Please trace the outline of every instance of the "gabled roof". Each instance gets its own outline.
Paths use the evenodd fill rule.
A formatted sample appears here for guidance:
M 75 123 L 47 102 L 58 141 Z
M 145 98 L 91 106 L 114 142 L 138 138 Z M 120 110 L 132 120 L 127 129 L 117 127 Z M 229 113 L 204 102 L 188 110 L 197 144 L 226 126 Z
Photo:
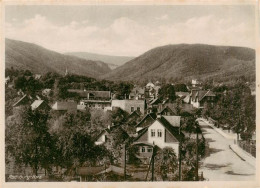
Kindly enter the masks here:
M 34 110 L 38 108 L 41 104 L 43 104 L 44 101 L 42 100 L 35 100 L 31 105 L 32 110 Z
M 162 117 L 157 119 L 169 132 L 170 133 L 179 141 L 184 137 L 183 133 L 179 134 L 179 127 L 175 127 L 164 118 Z
M 75 102 L 65 101 L 61 102 L 57 101 L 52 107 L 52 109 L 57 110 L 77 110 L 77 103 Z
M 159 98 L 155 98 L 157 99 L 152 100 L 150 104 L 152 105 L 160 103 L 160 99 Z
M 161 110 L 162 111 L 158 113 L 161 114 L 163 114 L 165 112 L 170 112 L 173 116 L 175 114 L 172 109 L 168 106 L 165 107 L 165 108 Z
M 141 127 L 142 124 L 149 118 L 151 118 L 151 120 L 155 120 L 157 116 L 156 115 L 155 113 L 151 113 L 147 114 L 137 125 L 134 126 L 137 127 Z
M 163 115 L 162 118 L 166 119 L 172 126 L 176 127 L 180 127 L 180 122 L 181 116 L 167 116 Z
M 178 96 L 185 96 L 189 95 L 189 92 L 176 92 L 175 94 Z
M 163 115 L 161 118 L 158 118 L 154 121 L 158 121 L 161 125 L 165 127 L 166 131 L 168 131 L 167 135 L 173 139 L 180 141 L 180 140 L 184 138 L 184 135 L 181 131 L 179 134 L 179 127 L 177 126 L 172 125 Z M 138 139 L 143 138 L 142 136 L 146 134 L 148 134 L 147 133 L 149 126 L 141 130 L 140 131 L 134 142 L 136 144 L 145 142 Z M 178 122 L 177 122 L 180 117 L 181 116 L 177 116 L 175 120 L 176 122 L 174 123 L 179 124 Z M 150 127 L 152 125 L 151 123 Z M 169 142 L 169 137 L 168 140 Z M 171 121 L 172 123 L 172 120 Z M 166 139 L 167 141 L 167 138 Z
M 198 101 L 200 101 L 206 96 L 216 96 L 212 91 L 208 90 L 192 90 L 191 94 L 192 100 L 195 100 L 197 96 L 198 97 Z
M 141 117 L 142 115 L 142 113 L 140 111 L 136 110 L 132 112 L 128 117 L 129 118 L 131 118 L 135 116 Z
M 116 128 L 120 128 L 123 132 L 124 130 L 120 127 L 122 126 L 118 126 L 117 125 L 113 126 L 109 127 L 111 128 L 106 128 L 102 130 L 101 131 L 95 138 L 94 140 L 96 141 L 97 140 L 105 133 L 111 134 L 110 133 Z
M 147 83 L 146 87 L 154 87 L 155 86 L 152 82 L 148 82 L 150 83 Z
M 144 94 L 145 93 L 145 89 L 141 87 L 134 87 L 131 92 L 130 95 L 140 94 Z

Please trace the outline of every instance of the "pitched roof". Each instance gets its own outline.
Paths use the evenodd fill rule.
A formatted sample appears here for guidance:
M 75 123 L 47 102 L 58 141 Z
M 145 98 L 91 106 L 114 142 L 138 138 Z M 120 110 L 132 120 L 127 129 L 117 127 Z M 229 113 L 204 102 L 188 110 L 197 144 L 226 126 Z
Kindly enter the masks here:
M 206 96 L 215 96 L 215 94 L 210 90 L 192 90 L 191 94 L 192 100 L 195 100 L 197 96 L 198 97 L 198 101 L 200 101 Z
M 52 107 L 52 109 L 57 110 L 77 110 L 77 103 L 75 102 L 69 101 L 65 101 L 61 102 L 57 101 Z
M 145 89 L 141 87 L 134 87 L 131 92 L 130 95 L 140 94 L 144 94 L 145 93 Z
M 178 96 L 185 96 L 189 95 L 189 92 L 176 92 L 175 94 Z
M 175 127 L 164 118 L 162 116 L 161 118 L 157 118 L 157 119 L 170 133 L 179 141 L 184 137 L 183 133 L 180 133 L 179 135 L 179 127 Z
M 41 104 L 43 104 L 44 101 L 42 100 L 35 100 L 31 105 L 32 110 L 34 110 L 38 108 Z
M 82 175 L 94 175 L 99 173 L 103 171 L 105 168 L 104 166 L 100 166 L 96 167 L 81 167 L 77 168 L 77 174 Z
M 172 126 L 176 127 L 180 127 L 180 122 L 181 116 L 169 116 L 163 115 L 162 117 L 168 121 Z
M 151 104 L 151 105 L 160 103 L 160 99 L 159 98 L 155 98 L 157 99 L 152 100 L 150 104 Z
M 78 93 L 80 97 L 87 97 L 90 95 L 88 94 L 93 94 L 95 98 L 109 99 L 111 97 L 110 92 L 111 91 L 94 91 L 88 90 L 72 89 L 68 89 L 68 92 L 77 93 Z
M 112 126 L 109 128 L 102 129 L 100 133 L 94 138 L 95 141 L 99 139 L 103 134 L 107 132 L 109 135 L 115 128 L 119 128 L 123 131 L 124 131 L 121 126 L 115 125 L 116 126 Z
M 28 100 L 28 97 L 26 93 L 25 95 L 16 102 L 13 106 L 14 107 L 21 105 L 21 104 L 27 100 Z
M 148 118 L 151 118 L 151 120 L 155 120 L 157 116 L 156 115 L 155 113 L 151 113 L 147 114 L 137 125 L 134 126 L 136 127 L 140 127 L 142 123 L 143 124 Z
M 142 113 L 140 111 L 136 110 L 132 112 L 128 117 L 129 118 L 131 118 L 135 116 L 141 117 Z
M 179 134 L 179 127 L 177 126 L 172 125 L 163 115 L 161 118 L 158 118 L 154 121 L 158 121 L 161 125 L 165 127 L 165 128 L 168 132 L 167 135 L 172 138 L 168 138 L 168 142 L 173 139 L 179 141 L 184 138 L 184 134 L 181 132 Z M 147 133 L 149 126 L 141 130 L 140 131 L 140 132 L 136 138 L 134 142 L 135 144 L 144 143 L 146 142 L 143 140 L 139 140 L 141 139 L 143 135 L 147 134 Z M 177 121 L 179 120 L 177 120 L 179 116 L 175 118 L 176 122 L 174 123 L 178 124 Z M 172 119 L 171 122 L 173 122 Z M 167 141 L 167 138 L 166 139 Z
M 158 113 L 161 114 L 165 112 L 166 110 L 166 112 L 170 112 L 172 116 L 173 115 L 175 114 L 173 110 L 168 106 L 165 107 L 165 108 L 161 110 L 162 111 Z

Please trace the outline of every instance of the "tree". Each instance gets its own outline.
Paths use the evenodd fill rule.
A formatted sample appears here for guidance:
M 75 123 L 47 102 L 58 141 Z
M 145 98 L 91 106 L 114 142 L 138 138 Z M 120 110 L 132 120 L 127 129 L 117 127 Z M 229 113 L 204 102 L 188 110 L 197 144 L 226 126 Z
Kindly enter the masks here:
M 63 167 L 67 168 L 67 174 L 74 174 L 77 167 L 86 165 L 90 166 L 92 165 L 96 165 L 102 161 L 105 157 L 109 155 L 109 152 L 103 147 L 95 145 L 90 135 L 91 133 L 90 126 L 91 128 L 90 121 L 90 115 L 83 112 L 77 113 L 67 113 L 60 117 L 59 118 L 50 130 L 51 134 L 55 137 L 57 141 L 56 145 L 57 149 L 61 156 L 57 159 L 56 164 Z
M 8 146 L 7 149 L 14 158 L 16 163 L 28 165 L 32 168 L 35 175 L 38 175 L 38 171 L 40 168 L 44 168 L 50 171 L 50 168 L 54 161 L 54 157 L 51 152 L 55 150 L 53 140 L 51 136 L 48 131 L 47 123 L 48 117 L 48 113 L 43 113 L 36 110 L 32 111 L 31 108 L 21 108 L 15 115 L 15 120 L 13 125 L 7 125 L 7 135 L 11 137 L 7 141 Z M 11 127 L 14 130 L 10 130 Z
M 187 86 L 184 84 L 175 84 L 174 86 L 175 92 L 188 92 Z
M 121 165 L 123 162 L 122 157 L 124 145 L 129 136 L 128 135 L 120 126 L 115 127 L 117 128 L 112 129 L 110 133 L 107 137 L 107 142 L 106 140 L 105 147 L 111 152 L 113 159 L 113 163 L 118 164 L 120 163 Z
M 109 111 L 105 112 L 103 111 L 105 110 L 99 109 L 93 109 L 95 110 L 91 110 L 91 126 L 94 130 L 94 127 L 96 131 L 100 131 L 100 130 L 108 127 L 108 125 L 111 125 L 112 118 L 111 117 L 111 113 Z
M 173 85 L 169 84 L 165 85 L 160 88 L 158 95 L 159 93 L 159 97 L 157 97 L 161 100 L 165 99 L 169 99 L 172 102 L 176 99 L 175 90 Z
M 156 155 L 155 160 L 156 172 L 157 176 L 161 176 L 162 180 L 165 181 L 170 181 L 177 180 L 178 174 L 177 176 L 178 166 L 178 160 L 175 151 L 171 147 L 167 147 L 160 150 L 158 151 Z
M 112 123 L 114 123 L 114 125 L 120 125 L 126 122 L 127 121 L 127 117 L 130 115 L 128 113 L 120 108 L 115 108 L 112 112 Z

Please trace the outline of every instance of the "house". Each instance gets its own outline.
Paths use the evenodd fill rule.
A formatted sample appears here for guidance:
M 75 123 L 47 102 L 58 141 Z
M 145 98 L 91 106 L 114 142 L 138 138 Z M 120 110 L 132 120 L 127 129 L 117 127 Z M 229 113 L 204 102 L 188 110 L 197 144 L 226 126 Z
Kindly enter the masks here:
M 92 176 L 98 174 L 107 168 L 104 166 L 96 166 L 92 167 L 92 166 L 90 167 L 80 167 L 76 169 L 76 173 L 79 177 L 80 175 L 80 182 L 88 181 L 87 178 L 88 176 Z
M 31 100 L 31 97 L 26 94 L 24 96 L 23 94 L 23 98 L 22 96 L 14 105 L 13 103 L 13 107 L 19 107 L 20 106 L 29 104 Z
M 204 104 L 205 103 L 207 102 L 208 103 L 212 105 L 213 105 L 213 104 L 215 100 L 216 95 L 210 90 L 192 90 L 191 94 L 190 95 L 190 104 L 194 105 L 193 106 L 193 107 L 198 108 L 203 108 Z
M 112 110 L 116 107 L 118 107 L 127 112 L 130 113 L 134 112 L 136 110 L 142 113 L 143 114 L 144 114 L 145 108 L 145 100 L 112 100 L 112 105 L 111 103 Z
M 49 110 L 50 108 L 47 103 L 43 100 L 35 100 L 31 105 L 32 110 L 37 110 L 35 109 L 40 110 Z
M 35 74 L 34 77 L 35 80 L 39 80 L 42 76 L 39 74 Z
M 190 97 L 191 97 L 189 93 L 183 100 L 185 103 L 189 104 L 190 102 Z
M 154 144 L 155 145 L 162 149 L 166 147 L 170 147 L 170 148 L 174 149 L 177 157 L 179 153 L 179 143 L 181 139 L 183 139 L 184 135 L 180 130 L 180 116 L 159 116 L 151 125 L 141 130 L 138 136 L 132 144 L 139 148 L 138 149 L 136 156 L 146 163 L 148 162 L 150 157 L 151 157 L 153 149 Z
M 135 111 L 130 114 L 127 119 L 128 119 L 127 122 L 128 123 L 130 123 L 139 119 L 139 117 L 140 119 L 142 115 L 140 111 L 135 110 Z
M 147 112 L 149 113 L 153 112 L 157 112 L 158 107 L 161 103 L 161 100 L 158 98 L 154 98 L 156 99 L 151 100 L 148 105 L 148 109 Z
M 94 140 L 96 145 L 100 145 L 106 143 L 107 139 L 108 136 L 112 133 L 116 131 L 118 133 L 120 133 L 120 136 L 128 137 L 128 135 L 123 129 L 121 126 L 115 125 L 112 123 L 112 126 L 108 125 L 108 127 L 104 129 L 96 136 Z
M 177 114 L 168 106 L 167 105 L 164 109 L 159 112 L 160 115 L 163 115 L 172 116 Z
M 68 92 L 73 93 L 77 93 L 81 99 L 80 101 L 80 105 L 85 105 L 90 108 L 94 108 L 103 109 L 110 107 L 111 107 L 111 92 L 109 91 L 92 91 L 88 90 L 72 89 L 68 89 Z
M 82 98 L 80 99 L 89 100 L 110 100 L 111 98 L 111 92 L 109 91 L 95 91 L 87 90 L 83 89 L 85 90 L 77 89 L 68 89 L 68 92 L 72 93 L 76 93 Z
M 194 87 L 201 86 L 202 82 L 197 79 L 192 79 L 192 83 L 191 81 L 192 87 Z
M 107 137 L 111 132 L 111 128 L 112 130 L 115 126 L 112 127 L 108 126 L 108 128 L 104 129 L 96 136 L 95 141 L 95 145 L 99 145 L 103 144 L 107 141 Z
M 102 174 L 106 174 L 105 179 L 106 177 L 105 181 L 116 181 L 120 180 L 123 181 L 124 179 L 124 169 L 125 168 L 112 165 L 102 165 L 104 166 L 88 167 L 80 167 L 76 169 L 76 173 L 79 177 L 80 175 L 80 182 L 86 182 L 93 181 L 93 179 L 97 181 L 98 181 L 100 177 L 103 181 L 104 179 L 104 175 Z M 130 175 L 128 173 L 126 174 L 129 179 Z
M 145 97 L 145 88 L 135 86 L 132 90 L 129 95 L 129 99 L 133 100 L 133 99 L 137 100 L 144 99 Z
M 43 90 L 42 91 L 42 95 L 46 97 L 48 97 L 50 95 L 51 89 L 47 88 Z
M 150 83 L 147 83 L 146 88 L 150 89 L 155 87 L 155 86 L 152 82 L 148 82 Z
M 157 116 L 156 115 L 155 113 L 151 113 L 147 114 L 135 127 L 136 127 L 136 132 L 138 132 L 143 129 L 149 126 L 155 121 Z
M 185 97 L 184 98 L 189 95 L 189 92 L 176 92 L 175 95 L 181 98 L 181 97 Z
M 56 111 L 61 111 L 76 112 L 77 110 L 77 103 L 73 101 L 57 101 L 52 107 L 53 110 Z

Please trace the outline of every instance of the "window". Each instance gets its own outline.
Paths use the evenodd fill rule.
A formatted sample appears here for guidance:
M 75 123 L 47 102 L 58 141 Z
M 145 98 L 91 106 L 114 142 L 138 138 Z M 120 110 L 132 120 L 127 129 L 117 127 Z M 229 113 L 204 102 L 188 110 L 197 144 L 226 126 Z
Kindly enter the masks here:
M 142 151 L 144 154 L 145 151 L 145 147 L 142 147 Z
M 157 135 L 158 137 L 162 137 L 162 130 L 160 129 L 157 130 Z
M 134 112 L 134 107 L 131 107 L 131 112 Z
M 140 111 L 140 107 L 137 107 L 137 111 L 141 112 Z
M 151 129 L 151 137 L 155 137 L 155 129 Z
M 152 148 L 147 148 L 147 152 L 150 152 L 148 153 L 152 152 Z

